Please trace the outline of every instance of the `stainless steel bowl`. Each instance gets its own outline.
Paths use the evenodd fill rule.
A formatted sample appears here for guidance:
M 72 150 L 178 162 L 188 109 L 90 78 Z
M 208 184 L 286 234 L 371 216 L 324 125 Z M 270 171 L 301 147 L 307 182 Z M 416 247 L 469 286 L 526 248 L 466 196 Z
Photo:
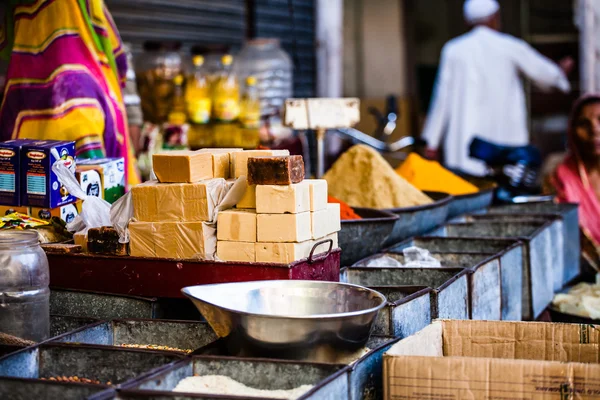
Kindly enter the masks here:
M 357 351 L 365 346 L 378 312 L 386 303 L 386 297 L 375 291 L 356 285 L 333 282 L 283 280 L 279 281 L 260 281 L 193 286 L 182 289 L 182 293 L 191 299 L 219 337 L 226 338 L 230 356 L 266 357 L 323 362 L 334 362 L 341 356 Z

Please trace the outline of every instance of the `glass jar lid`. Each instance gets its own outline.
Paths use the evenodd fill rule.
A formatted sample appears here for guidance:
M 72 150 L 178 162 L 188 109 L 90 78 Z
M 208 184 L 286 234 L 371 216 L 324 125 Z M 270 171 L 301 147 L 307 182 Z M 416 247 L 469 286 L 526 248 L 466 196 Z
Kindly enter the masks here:
M 0 249 L 15 249 L 19 247 L 24 247 L 35 246 L 39 245 L 39 241 L 38 234 L 32 231 L 4 230 L 6 231 L 0 231 Z

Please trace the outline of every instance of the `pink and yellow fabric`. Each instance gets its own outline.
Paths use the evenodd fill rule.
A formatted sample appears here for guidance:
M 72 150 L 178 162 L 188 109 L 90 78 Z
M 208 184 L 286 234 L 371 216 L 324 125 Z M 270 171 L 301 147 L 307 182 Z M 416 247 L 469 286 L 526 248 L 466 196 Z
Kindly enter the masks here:
M 10 59 L 0 114 L 0 139 L 20 138 L 69 140 L 76 141 L 77 156 L 82 158 L 111 157 L 123 157 L 126 162 L 127 179 L 130 186 L 139 183 L 129 138 L 126 112 L 121 88 L 125 81 L 127 62 L 119 34 L 103 0 L 8 0 L 8 8 L 0 32 L 0 56 Z

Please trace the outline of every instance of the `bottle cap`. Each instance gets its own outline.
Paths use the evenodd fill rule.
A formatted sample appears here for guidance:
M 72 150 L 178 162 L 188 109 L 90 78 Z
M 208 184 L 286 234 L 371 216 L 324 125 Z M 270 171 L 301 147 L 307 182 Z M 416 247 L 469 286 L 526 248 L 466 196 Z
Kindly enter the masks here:
M 204 57 L 200 55 L 197 55 L 193 57 L 192 62 L 193 60 L 193 65 L 197 67 L 202 66 L 204 63 Z
M 224 55 L 221 60 L 223 65 L 227 66 L 231 65 L 233 61 L 233 57 L 230 55 Z
M 256 77 L 252 76 L 248 76 L 246 79 L 246 83 L 248 86 L 252 86 L 256 85 L 257 82 Z
M 178 75 L 173 79 L 174 84 L 179 86 L 183 84 L 183 77 L 182 75 Z

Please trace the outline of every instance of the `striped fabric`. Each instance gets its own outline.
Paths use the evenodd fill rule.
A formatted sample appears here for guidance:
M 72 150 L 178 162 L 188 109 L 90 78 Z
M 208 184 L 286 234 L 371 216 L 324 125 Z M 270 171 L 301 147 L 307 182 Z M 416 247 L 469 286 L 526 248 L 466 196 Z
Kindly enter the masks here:
M 126 112 L 121 88 L 125 81 L 127 66 L 126 56 L 117 30 L 103 0 L 8 0 L 8 7 L 0 32 L 0 56 L 10 59 L 0 113 L 0 139 L 20 138 L 70 140 L 76 142 L 78 156 L 85 158 L 107 157 L 122 157 L 126 159 L 128 181 L 131 185 L 139 182 L 129 141 Z

